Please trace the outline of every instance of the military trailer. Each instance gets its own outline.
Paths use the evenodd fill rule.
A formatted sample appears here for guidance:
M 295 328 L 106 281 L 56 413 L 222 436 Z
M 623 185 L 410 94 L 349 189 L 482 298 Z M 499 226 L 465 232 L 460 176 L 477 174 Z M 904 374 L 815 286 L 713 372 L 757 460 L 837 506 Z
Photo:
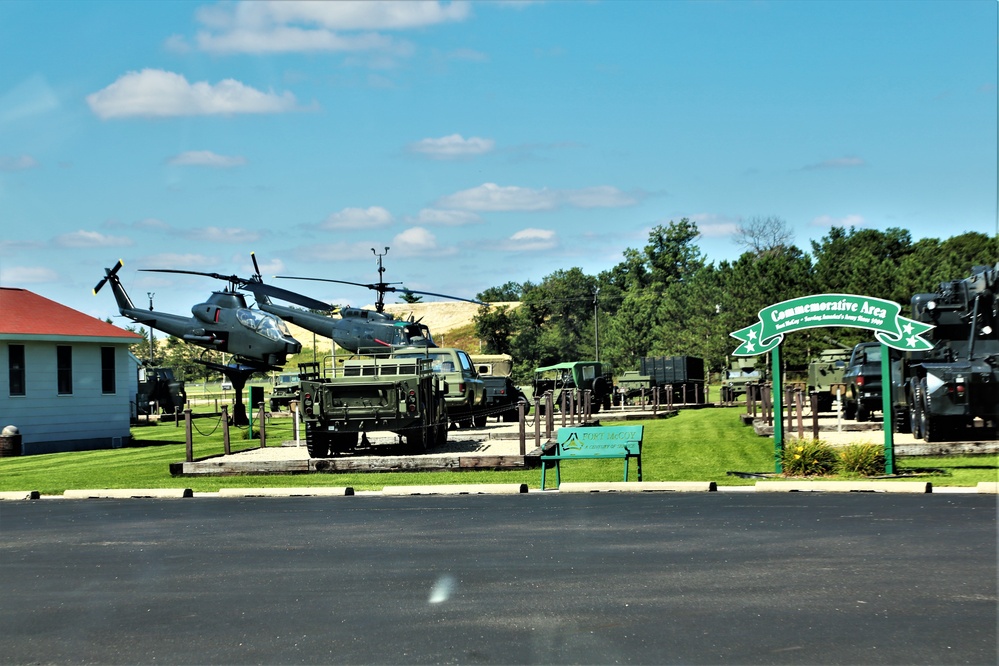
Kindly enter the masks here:
M 518 406 L 523 403 L 525 407 L 525 414 L 530 413 L 530 404 L 524 394 L 512 381 L 513 359 L 511 355 L 507 354 L 476 354 L 469 355 L 477 373 L 484 383 L 485 391 L 485 410 L 492 416 L 498 416 L 505 422 L 512 422 L 518 420 L 519 414 Z
M 305 425 L 307 450 L 311 458 L 321 458 L 353 451 L 368 432 L 391 431 L 404 438 L 411 453 L 419 453 L 446 442 L 448 425 L 445 394 L 440 377 L 433 371 L 433 360 L 416 357 L 345 360 L 341 376 L 330 378 L 313 375 L 302 375 L 300 414 Z
M 697 404 L 702 404 L 706 401 L 704 360 L 700 357 L 684 356 L 671 356 L 667 357 L 644 357 L 640 359 L 639 373 L 651 377 L 653 386 L 663 387 L 671 386 L 673 393 L 673 401 Z
M 432 360 L 432 370 L 442 379 L 449 421 L 464 427 L 485 427 L 487 419 L 485 383 L 479 376 L 469 355 L 465 351 L 453 348 L 413 346 L 393 350 L 390 358 L 403 359 L 423 358 Z
M 897 381 L 893 381 L 893 412 L 900 430 L 909 431 L 928 442 L 965 435 L 976 419 L 981 420 L 986 437 L 995 438 L 999 433 L 999 300 L 996 293 L 999 286 L 999 264 L 994 267 L 979 266 L 974 268 L 970 277 L 942 283 L 938 292 L 915 294 L 911 300 L 914 319 L 935 326 L 924 336 L 935 343 L 930 351 L 906 353 Z

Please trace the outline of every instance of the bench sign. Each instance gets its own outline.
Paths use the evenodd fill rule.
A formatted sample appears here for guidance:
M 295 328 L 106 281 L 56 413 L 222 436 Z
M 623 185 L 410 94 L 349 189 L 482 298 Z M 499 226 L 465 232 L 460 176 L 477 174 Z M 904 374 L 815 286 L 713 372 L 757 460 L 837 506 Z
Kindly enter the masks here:
M 643 434 L 643 426 L 627 426 L 623 427 L 600 427 L 567 429 L 567 432 L 559 431 L 559 451 L 561 455 L 566 456 L 597 453 L 601 451 L 620 451 L 622 447 L 631 449 L 641 442 Z

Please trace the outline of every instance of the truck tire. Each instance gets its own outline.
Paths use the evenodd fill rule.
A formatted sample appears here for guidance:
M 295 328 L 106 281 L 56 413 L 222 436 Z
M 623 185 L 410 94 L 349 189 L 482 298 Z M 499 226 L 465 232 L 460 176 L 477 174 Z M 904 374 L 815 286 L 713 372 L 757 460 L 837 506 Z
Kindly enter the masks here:
M 844 404 L 844 418 L 851 420 L 855 420 L 857 413 L 857 403 L 845 399 Z
M 929 442 L 939 441 L 941 422 L 932 417 L 930 401 L 925 378 L 920 383 L 919 392 L 921 396 L 921 413 L 920 428 L 924 441 Z
M 856 422 L 866 422 L 871 420 L 871 410 L 861 403 L 858 403 L 856 407 Z
M 329 442 L 324 435 L 313 434 L 312 436 L 307 436 L 306 442 L 307 452 L 311 458 L 325 458 L 329 457 Z
M 487 421 L 488 417 L 487 415 L 477 415 L 473 417 L 473 423 L 475 428 L 483 428 L 487 425 Z
M 917 384 L 910 386 L 909 395 L 909 418 L 911 426 L 911 432 L 914 439 L 922 439 L 922 413 L 920 401 L 921 395 Z
M 410 454 L 418 454 L 426 452 L 428 445 L 428 440 L 430 436 L 430 425 L 425 426 L 420 426 L 410 429 L 406 435 L 407 447 Z

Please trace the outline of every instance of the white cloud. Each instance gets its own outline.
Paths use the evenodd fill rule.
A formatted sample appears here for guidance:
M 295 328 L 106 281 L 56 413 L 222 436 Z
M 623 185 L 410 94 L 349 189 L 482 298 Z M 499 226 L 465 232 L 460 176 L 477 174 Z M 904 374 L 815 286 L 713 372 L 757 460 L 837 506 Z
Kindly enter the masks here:
M 484 154 L 492 151 L 495 146 L 495 141 L 491 139 L 485 139 L 478 137 L 463 138 L 459 133 L 439 138 L 427 138 L 410 144 L 409 148 L 411 152 L 423 154 L 435 159 L 452 159 Z
M 102 119 L 133 117 L 165 117 L 254 113 L 279 113 L 296 109 L 295 96 L 288 92 L 278 95 L 272 92 L 265 93 L 245 85 L 233 79 L 226 79 L 214 85 L 204 82 L 189 83 L 183 75 L 162 70 L 146 69 L 139 72 L 129 72 L 107 87 L 86 97 L 91 110 Z
M 364 229 L 388 226 L 393 223 L 393 218 L 390 212 L 382 207 L 374 206 L 366 209 L 358 208 L 346 208 L 330 215 L 326 219 L 320 226 L 324 229 L 332 230 L 337 229 Z
M 701 213 L 687 216 L 687 218 L 696 223 L 699 232 L 702 237 L 709 238 L 722 238 L 732 236 L 737 230 L 739 225 L 738 221 L 723 215 L 708 213 Z
M 866 221 L 861 215 L 851 214 L 840 218 L 836 218 L 832 216 L 825 215 L 817 217 L 811 221 L 811 226 L 825 228 L 830 228 L 834 226 L 843 227 L 858 227 L 866 225 Z
M 60 278 L 56 271 L 46 267 L 15 267 L 0 268 L 0 282 L 6 286 L 26 284 L 49 283 L 59 282 Z
M 500 249 L 513 252 L 532 252 L 555 249 L 558 245 L 557 233 L 553 230 L 533 228 L 528 228 L 518 231 L 500 243 Z
M 261 238 L 261 234 L 257 231 L 253 231 L 241 228 L 234 227 L 224 228 L 210 226 L 190 230 L 183 233 L 184 237 L 197 241 L 217 243 L 255 242 Z
M 419 227 L 412 227 L 395 236 L 390 246 L 402 256 L 418 256 L 422 255 L 447 256 L 455 253 L 454 248 L 443 248 L 439 247 L 435 236 L 425 228 Z
M 409 46 L 377 33 L 377 31 L 404 31 L 445 23 L 463 21 L 471 14 L 468 2 L 360 1 L 343 0 L 336 2 L 281 1 L 267 2 L 239 2 L 200 8 L 195 16 L 206 29 L 196 35 L 197 46 L 202 50 L 223 53 L 254 53 L 320 51 L 389 51 L 410 50 Z M 175 35 L 167 41 L 173 50 L 182 50 L 187 43 Z M 342 35 L 346 32 L 361 34 Z
M 248 162 L 245 157 L 220 155 L 210 151 L 187 151 L 171 157 L 167 161 L 168 164 L 178 166 L 205 166 L 217 168 L 231 168 L 244 165 Z
M 0 155 L 0 171 L 9 172 L 26 170 L 38 167 L 39 163 L 34 158 L 29 155 L 11 156 L 4 156 Z
M 441 198 L 437 203 L 439 208 L 478 211 L 537 211 L 552 210 L 563 205 L 579 208 L 623 207 L 634 205 L 639 198 L 609 186 L 600 186 L 575 190 L 551 190 L 547 188 L 535 189 L 513 186 L 505 187 L 492 183 L 486 183 L 477 187 L 455 193 Z
M 57 246 L 69 248 L 92 248 L 115 247 L 130 246 L 134 244 L 130 238 L 122 236 L 110 236 L 93 231 L 79 230 L 79 231 L 63 234 L 56 237 L 54 241 Z
M 475 213 L 469 211 L 455 210 L 446 210 L 427 208 L 421 210 L 415 218 L 410 218 L 410 221 L 419 224 L 446 226 L 460 226 L 471 224 L 482 223 L 481 217 Z
M 844 157 L 840 158 L 836 158 L 809 165 L 802 167 L 803 170 L 822 170 L 829 169 L 852 168 L 865 166 L 866 162 L 862 158 L 856 157 Z

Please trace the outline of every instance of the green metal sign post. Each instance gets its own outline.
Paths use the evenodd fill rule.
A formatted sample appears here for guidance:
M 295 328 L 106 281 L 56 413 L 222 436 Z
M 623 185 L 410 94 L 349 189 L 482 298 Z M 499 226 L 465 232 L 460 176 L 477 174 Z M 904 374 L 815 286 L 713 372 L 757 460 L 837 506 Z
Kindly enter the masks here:
M 894 453 L 891 417 L 891 370 L 888 348 L 904 351 L 924 351 L 932 348 L 934 344 L 920 337 L 934 326 L 900 316 L 901 306 L 895 302 L 867 296 L 848 294 L 818 294 L 783 301 L 760 310 L 758 322 L 729 334 L 741 342 L 732 355 L 739 356 L 751 356 L 772 352 L 773 404 L 778 411 L 782 403 L 783 384 L 780 368 L 780 345 L 786 333 L 818 327 L 849 327 L 873 330 L 882 347 L 882 401 L 886 473 L 894 474 Z M 774 418 L 775 471 L 782 472 L 783 431 L 782 418 Z

